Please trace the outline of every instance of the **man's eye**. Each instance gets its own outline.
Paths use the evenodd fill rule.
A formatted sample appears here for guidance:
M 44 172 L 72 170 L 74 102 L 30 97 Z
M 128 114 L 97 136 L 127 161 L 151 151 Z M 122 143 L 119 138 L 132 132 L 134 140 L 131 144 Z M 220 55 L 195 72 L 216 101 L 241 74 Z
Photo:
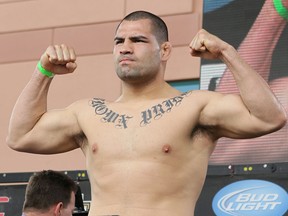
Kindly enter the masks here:
M 121 43 L 123 43 L 123 41 L 115 41 L 116 46 L 117 45 Z
M 138 43 L 142 42 L 145 43 L 145 41 L 143 40 L 138 39 L 140 40 L 135 40 L 134 42 Z

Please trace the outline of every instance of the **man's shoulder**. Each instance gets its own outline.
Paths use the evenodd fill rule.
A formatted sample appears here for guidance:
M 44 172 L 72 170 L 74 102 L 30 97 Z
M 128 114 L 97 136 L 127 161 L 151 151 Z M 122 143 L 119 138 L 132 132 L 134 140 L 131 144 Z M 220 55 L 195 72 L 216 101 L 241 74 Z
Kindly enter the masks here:
M 85 112 L 84 113 L 90 109 L 96 105 L 94 104 L 104 104 L 105 99 L 91 98 L 84 98 L 86 99 L 81 99 L 74 102 L 70 104 L 67 108 L 69 110 L 75 113 L 75 114 L 79 113 L 78 114 Z
M 98 102 L 105 103 L 106 100 L 101 98 L 97 98 L 96 97 L 92 98 L 86 98 L 78 100 L 74 102 L 69 106 L 72 107 L 76 107 L 74 108 L 78 107 L 83 108 L 83 106 L 85 106 L 90 105 L 90 106 L 97 101 Z
M 204 90 L 194 90 L 192 91 L 188 91 L 181 94 L 180 96 L 184 98 L 188 98 L 186 99 L 189 100 L 194 103 L 202 101 L 208 101 L 214 98 L 216 98 L 221 94 L 219 93 L 214 91 Z

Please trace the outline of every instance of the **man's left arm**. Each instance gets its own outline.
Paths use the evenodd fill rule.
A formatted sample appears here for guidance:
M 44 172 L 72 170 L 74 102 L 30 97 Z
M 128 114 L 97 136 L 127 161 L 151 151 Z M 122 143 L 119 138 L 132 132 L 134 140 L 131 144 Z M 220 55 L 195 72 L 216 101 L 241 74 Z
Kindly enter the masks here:
M 217 100 L 211 99 L 211 103 L 209 102 L 204 110 L 213 120 L 216 119 L 212 124 L 224 129 L 224 134 L 220 135 L 241 138 L 245 138 L 246 133 L 253 137 L 253 131 L 251 135 L 250 130 L 254 130 L 256 136 L 275 131 L 284 126 L 286 122 L 286 113 L 283 107 L 279 102 L 264 79 L 240 57 L 235 48 L 213 35 L 204 30 L 200 30 L 190 45 L 191 51 L 191 55 L 209 59 L 221 59 L 228 67 L 234 78 L 240 93 L 240 97 L 236 95 L 222 95 L 216 96 Z M 205 122 L 205 124 L 210 124 L 209 122 Z M 202 118 L 206 120 L 210 118 Z M 230 133 L 225 134 L 225 131 Z

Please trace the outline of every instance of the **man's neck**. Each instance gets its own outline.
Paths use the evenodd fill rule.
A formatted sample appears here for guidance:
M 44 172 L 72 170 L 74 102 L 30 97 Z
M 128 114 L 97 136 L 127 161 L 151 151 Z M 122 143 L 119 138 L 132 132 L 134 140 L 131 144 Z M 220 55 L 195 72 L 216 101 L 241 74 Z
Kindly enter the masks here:
M 47 216 L 52 214 L 50 213 L 42 213 L 38 211 L 33 212 L 31 211 L 27 212 L 23 212 L 22 215 L 23 216 Z
M 127 85 L 123 85 L 122 88 L 122 93 L 120 97 L 115 101 L 118 102 L 135 102 L 139 101 L 139 102 L 147 100 L 152 100 L 154 99 L 172 97 L 178 95 L 180 92 L 174 88 L 169 85 L 169 84 L 165 82 L 161 83 L 162 84 L 152 86 L 152 85 L 140 88 L 135 87 Z

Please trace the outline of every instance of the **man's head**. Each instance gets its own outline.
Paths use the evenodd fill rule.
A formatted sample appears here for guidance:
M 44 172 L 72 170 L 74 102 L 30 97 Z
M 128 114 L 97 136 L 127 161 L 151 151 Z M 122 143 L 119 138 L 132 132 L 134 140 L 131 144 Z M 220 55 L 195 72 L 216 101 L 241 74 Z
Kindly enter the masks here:
M 23 207 L 23 212 L 29 215 L 29 213 L 38 212 L 42 214 L 53 215 L 71 216 L 75 205 L 75 194 L 77 190 L 77 187 L 74 181 L 66 175 L 60 172 L 50 170 L 46 171 L 43 171 L 35 174 L 30 177 L 29 182 L 26 189 L 25 199 Z
M 136 21 L 144 19 L 150 20 L 151 29 L 151 33 L 154 34 L 160 46 L 163 43 L 168 41 L 168 29 L 164 21 L 159 17 L 149 12 L 145 11 L 135 11 L 125 16 L 119 24 L 116 30 L 116 32 L 123 21 Z
M 161 18 L 151 13 L 144 11 L 137 11 L 129 14 L 121 21 L 116 30 L 116 34 L 114 40 L 114 49 L 113 53 L 115 58 L 115 65 L 117 74 L 121 80 L 131 83 L 144 84 L 156 79 L 163 80 L 166 63 L 170 55 L 171 49 L 171 45 L 168 41 L 168 33 L 166 24 Z

